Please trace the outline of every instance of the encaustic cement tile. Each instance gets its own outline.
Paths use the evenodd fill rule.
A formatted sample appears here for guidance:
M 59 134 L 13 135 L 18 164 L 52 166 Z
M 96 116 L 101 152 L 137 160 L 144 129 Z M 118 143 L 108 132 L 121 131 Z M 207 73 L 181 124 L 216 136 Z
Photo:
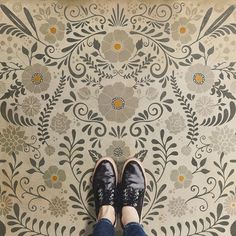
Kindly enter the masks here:
M 91 186 L 91 175 L 96 161 L 103 156 L 110 156 L 115 160 L 120 171 L 125 160 L 133 156 L 142 161 L 148 179 L 142 219 L 142 223 L 147 234 L 151 236 L 162 235 L 186 236 L 195 235 L 236 235 L 235 149 L 236 141 L 235 103 L 236 97 L 235 47 L 236 43 L 236 9 L 233 1 L 94 1 L 63 1 L 1 1 L 0 22 L 0 49 L 0 171 L 1 175 L 0 190 L 0 231 L 2 235 L 90 235 L 95 222 L 94 201 Z

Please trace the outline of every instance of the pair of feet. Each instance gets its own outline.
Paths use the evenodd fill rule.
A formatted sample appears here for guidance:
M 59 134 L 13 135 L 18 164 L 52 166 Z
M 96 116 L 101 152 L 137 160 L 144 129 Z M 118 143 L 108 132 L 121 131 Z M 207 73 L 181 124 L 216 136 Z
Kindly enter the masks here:
M 131 222 L 135 222 L 140 223 L 144 196 L 146 187 L 146 182 L 145 173 L 143 168 L 141 164 L 137 159 L 133 158 L 126 161 L 123 168 L 120 183 L 118 183 L 118 174 L 116 165 L 114 161 L 110 157 L 106 157 L 100 159 L 97 163 L 94 170 L 93 177 L 93 189 L 95 201 L 95 205 L 96 215 L 98 220 L 104 218 L 109 219 L 114 225 L 117 221 L 116 217 L 118 212 L 120 213 L 120 218 L 122 227 L 127 224 Z

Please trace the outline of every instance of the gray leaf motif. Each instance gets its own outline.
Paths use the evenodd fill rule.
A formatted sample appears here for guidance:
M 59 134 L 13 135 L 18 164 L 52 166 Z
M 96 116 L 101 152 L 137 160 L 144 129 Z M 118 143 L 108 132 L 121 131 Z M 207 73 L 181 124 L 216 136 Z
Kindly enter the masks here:
M 6 228 L 3 222 L 1 220 L 0 223 L 0 236 L 5 236 L 6 232 Z
M 230 231 L 232 236 L 236 236 L 236 221 L 234 221 L 234 222 L 231 226 Z
M 205 118 L 201 124 L 201 125 L 206 126 L 212 126 L 221 125 L 230 121 L 234 118 L 236 111 L 236 107 L 235 103 L 231 101 L 229 105 L 230 106 L 229 110 L 225 108 L 223 112 L 218 114 L 217 116 L 213 116 L 212 118 Z

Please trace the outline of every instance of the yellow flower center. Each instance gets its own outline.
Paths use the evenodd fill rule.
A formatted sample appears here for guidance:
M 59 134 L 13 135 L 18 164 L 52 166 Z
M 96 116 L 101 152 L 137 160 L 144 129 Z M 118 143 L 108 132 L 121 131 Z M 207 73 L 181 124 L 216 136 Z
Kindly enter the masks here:
M 205 76 L 201 73 L 195 73 L 193 77 L 193 81 L 197 84 L 200 85 L 204 83 L 205 81 Z
M 42 74 L 38 73 L 35 73 L 32 77 L 32 82 L 37 85 L 41 83 L 43 81 L 43 77 Z
M 114 46 L 115 51 L 116 50 L 120 50 L 121 48 L 121 44 L 119 43 L 115 43 Z
M 124 108 L 124 106 L 125 102 L 124 102 L 123 98 L 119 97 L 115 97 L 114 99 L 113 97 L 112 104 L 113 108 L 117 110 L 119 110 L 123 108 Z
M 183 175 L 179 175 L 181 176 L 178 176 L 178 180 L 181 182 L 183 182 L 185 178 Z
M 54 175 L 51 177 L 52 181 L 57 181 L 58 177 L 55 175 Z
M 57 28 L 55 27 L 51 27 L 50 30 L 51 33 L 54 34 L 57 32 Z
M 182 34 L 186 33 L 186 28 L 182 26 L 181 28 L 180 26 L 179 32 Z
M 236 207 L 236 203 L 233 202 L 231 205 L 233 209 L 234 208 Z

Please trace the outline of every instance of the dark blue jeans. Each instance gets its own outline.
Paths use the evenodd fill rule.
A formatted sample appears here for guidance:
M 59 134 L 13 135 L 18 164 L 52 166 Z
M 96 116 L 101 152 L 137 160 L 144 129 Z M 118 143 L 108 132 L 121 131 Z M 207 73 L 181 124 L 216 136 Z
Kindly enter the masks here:
M 115 236 L 115 229 L 112 223 L 107 219 L 100 219 L 96 224 L 93 232 L 93 236 Z M 126 236 L 146 236 L 146 235 L 142 227 L 139 223 L 131 222 L 124 226 L 123 235 Z

